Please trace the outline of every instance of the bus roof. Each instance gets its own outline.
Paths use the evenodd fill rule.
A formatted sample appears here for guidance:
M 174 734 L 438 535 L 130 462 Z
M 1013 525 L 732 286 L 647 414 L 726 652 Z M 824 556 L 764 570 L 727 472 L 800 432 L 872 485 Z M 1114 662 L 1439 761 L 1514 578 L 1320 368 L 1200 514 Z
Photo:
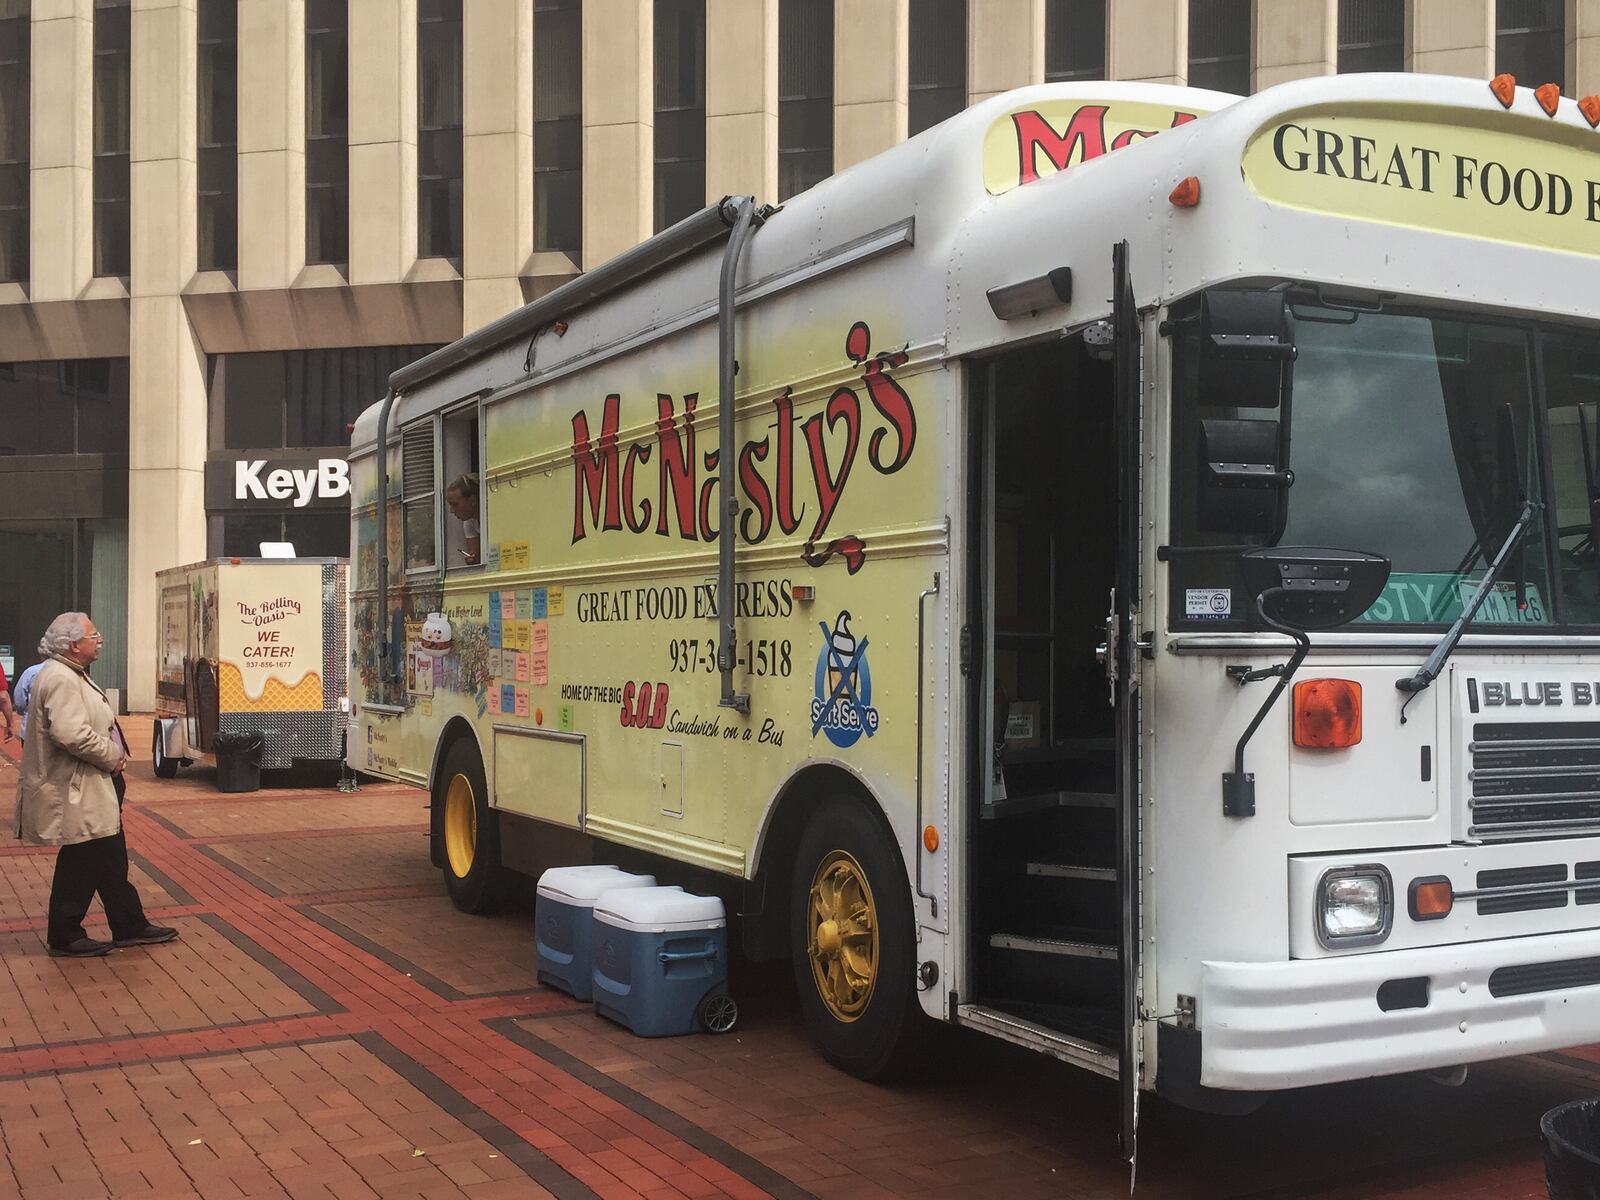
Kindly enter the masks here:
M 1485 81 L 1441 76 L 1385 74 L 1316 77 L 1278 85 L 1248 98 L 1166 85 L 1121 82 L 1038 85 L 995 96 L 789 200 L 752 239 L 740 272 L 741 307 L 824 275 L 857 279 L 864 294 L 886 297 L 949 355 L 965 354 L 1099 319 L 1109 311 L 1111 247 L 1126 239 L 1140 305 L 1164 304 L 1204 287 L 1239 279 L 1289 277 L 1347 289 L 1509 310 L 1596 316 L 1590 282 L 1600 238 L 1600 171 L 1589 166 L 1600 136 L 1575 102 L 1562 98 L 1548 114 L 1530 89 L 1518 88 L 1507 107 Z M 391 428 L 474 395 L 554 377 L 714 317 L 721 242 L 583 309 L 567 331 L 480 346 L 476 357 L 421 381 L 398 401 Z M 989 292 L 1065 266 L 1074 273 L 1071 303 L 1002 320 L 989 303 Z M 1200 181 L 1200 203 L 1178 208 L 1168 193 L 1190 175 Z M 358 420 L 352 445 L 369 449 L 376 435 L 377 405 Z

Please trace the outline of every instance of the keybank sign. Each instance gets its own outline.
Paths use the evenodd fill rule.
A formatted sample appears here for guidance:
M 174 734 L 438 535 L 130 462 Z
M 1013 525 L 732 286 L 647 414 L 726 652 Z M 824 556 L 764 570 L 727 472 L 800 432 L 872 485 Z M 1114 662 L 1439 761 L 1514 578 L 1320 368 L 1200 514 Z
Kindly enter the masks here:
M 350 490 L 348 462 L 341 458 L 308 457 L 302 458 L 258 458 L 214 459 L 206 463 L 206 506 L 213 510 L 309 508 L 347 503 Z
M 314 467 L 299 468 L 287 467 L 268 469 L 269 459 L 240 460 L 235 463 L 235 500 L 292 500 L 294 507 L 306 507 L 314 496 L 323 499 L 345 498 L 349 492 L 349 463 L 339 459 L 320 459 Z

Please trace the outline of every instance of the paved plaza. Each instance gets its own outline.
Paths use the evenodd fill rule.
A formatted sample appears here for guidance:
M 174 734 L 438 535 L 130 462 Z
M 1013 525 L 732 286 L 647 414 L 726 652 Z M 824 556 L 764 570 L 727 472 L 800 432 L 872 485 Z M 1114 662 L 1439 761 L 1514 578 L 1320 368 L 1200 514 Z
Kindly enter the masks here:
M 144 761 L 134 765 L 125 819 L 138 884 L 152 919 L 181 929 L 178 942 L 81 961 L 48 958 L 42 938 L 53 850 L 0 848 L 0 1195 L 46 1200 L 275 1196 L 326 1198 L 702 1197 L 1122 1197 L 1128 1188 L 1116 1155 L 1114 1090 L 1109 1083 L 964 1031 L 940 1030 L 919 1077 L 885 1088 L 831 1070 L 807 1046 L 785 968 L 734 966 L 742 1023 L 724 1037 L 639 1040 L 533 980 L 531 915 L 472 918 L 454 911 L 427 857 L 424 795 L 396 785 L 284 788 L 226 797 L 203 766 L 159 782 Z M 1461 1090 L 1406 1077 L 1283 1096 L 1250 1118 L 1207 1118 L 1144 1099 L 1139 1197 L 1511 1198 L 1544 1196 L 1537 1116 L 1559 1101 L 1600 1091 L 1600 1047 L 1479 1067 Z M 0 787 L 8 823 L 17 771 L 2 761 Z

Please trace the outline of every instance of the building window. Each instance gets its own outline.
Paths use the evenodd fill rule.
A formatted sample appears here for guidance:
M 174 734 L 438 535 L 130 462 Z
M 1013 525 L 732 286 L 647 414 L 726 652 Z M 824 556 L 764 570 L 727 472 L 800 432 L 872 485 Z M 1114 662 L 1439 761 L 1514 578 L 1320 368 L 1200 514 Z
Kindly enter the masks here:
M 212 552 L 215 557 L 257 557 L 262 543 L 290 543 L 297 558 L 346 557 L 350 554 L 351 533 L 349 512 L 301 511 L 297 512 L 239 512 L 223 514 L 221 518 L 221 544 Z
M 198 196 L 197 225 L 199 270 L 236 270 L 237 264 L 237 0 L 201 0 L 197 10 L 197 166 Z
M 432 344 L 219 354 L 208 359 L 208 394 L 210 401 L 211 450 L 269 450 L 287 448 L 345 447 L 348 443 L 348 425 L 385 390 L 390 373 L 438 348 Z
M 463 77 L 462 0 L 418 0 L 419 105 L 418 152 L 418 210 L 419 256 L 460 259 L 462 252 Z
M 127 358 L 0 363 L 0 465 L 7 457 L 32 455 L 127 454 L 129 427 L 128 362 Z
M 1496 0 L 1496 70 L 1510 74 L 1529 87 L 1553 81 L 1565 91 L 1564 0 Z
M 1106 0 L 1047 0 L 1046 15 L 1045 79 L 1052 82 L 1106 79 Z
M 655 76 L 654 139 L 654 229 L 658 232 L 702 208 L 706 204 L 705 157 L 705 0 L 655 0 L 654 56 Z
M 1250 93 L 1251 0 L 1191 0 L 1189 14 L 1188 82 L 1190 86 L 1243 95 Z
M 567 252 L 576 262 L 582 255 L 582 0 L 537 0 L 534 11 L 535 71 L 534 75 L 533 182 L 535 249 Z
M 833 50 L 834 0 L 780 0 L 779 97 L 779 200 L 785 200 L 827 178 L 833 171 Z
M 348 262 L 348 35 L 347 0 L 306 0 L 306 262 L 344 264 Z
M 30 11 L 30 0 L 0 0 L 0 282 L 27 282 L 29 277 L 29 215 Z
M 967 0 L 913 0 L 909 15 L 909 99 L 908 132 L 913 136 L 962 110 L 966 103 L 966 46 Z
M 93 187 L 94 199 L 94 273 L 99 276 L 127 276 L 130 270 L 130 187 L 129 164 L 130 136 L 130 74 L 131 40 L 129 0 L 95 0 L 93 27 L 94 69 Z
M 1404 69 L 1403 31 L 1404 27 L 1404 0 L 1338 0 L 1338 29 L 1337 68 L 1340 73 L 1365 72 L 1398 72 Z

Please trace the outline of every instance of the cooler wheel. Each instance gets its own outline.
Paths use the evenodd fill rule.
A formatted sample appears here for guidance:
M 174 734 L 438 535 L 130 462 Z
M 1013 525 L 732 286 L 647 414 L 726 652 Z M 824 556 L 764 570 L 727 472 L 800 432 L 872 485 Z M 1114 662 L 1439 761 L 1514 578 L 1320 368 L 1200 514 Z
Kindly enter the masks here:
M 708 1032 L 715 1034 L 727 1033 L 734 1028 L 738 1017 L 738 1006 L 733 998 L 725 993 L 708 994 L 701 1002 L 698 1015 L 701 1025 Z

